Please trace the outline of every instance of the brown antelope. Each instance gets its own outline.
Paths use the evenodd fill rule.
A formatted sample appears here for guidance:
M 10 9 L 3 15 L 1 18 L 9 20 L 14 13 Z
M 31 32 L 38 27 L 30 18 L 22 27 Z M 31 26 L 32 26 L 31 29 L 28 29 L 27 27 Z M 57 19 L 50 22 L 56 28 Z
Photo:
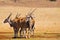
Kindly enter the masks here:
M 9 23 L 10 26 L 13 27 L 14 33 L 14 38 L 18 37 L 18 32 L 20 27 L 19 26 L 17 22 L 18 20 L 18 18 L 16 18 L 13 20 L 10 19 L 10 18 L 12 14 L 11 12 L 10 14 L 4 21 L 4 23 Z
M 34 28 L 35 22 L 35 21 L 33 17 L 32 18 L 32 13 L 37 9 L 35 9 L 30 13 L 26 16 L 26 20 L 27 19 L 26 21 L 29 23 L 29 38 L 32 32 L 33 34 L 31 35 L 34 35 L 34 30 L 35 26 Z
M 35 9 L 25 17 L 19 19 L 19 21 L 18 25 L 19 23 L 21 27 L 20 34 L 23 30 L 25 35 L 27 27 L 28 29 L 28 35 L 30 39 L 30 33 L 32 33 L 32 30 L 34 34 L 34 28 L 35 20 L 33 19 L 32 14 L 35 10 Z M 26 38 L 26 35 L 25 36 Z
M 15 39 L 18 35 L 18 32 L 20 28 L 21 28 L 20 33 L 20 37 L 22 33 L 21 32 L 23 32 L 24 33 L 23 37 L 24 35 L 26 37 L 25 33 L 26 34 L 26 30 L 28 27 L 28 31 L 29 37 L 30 39 L 30 34 L 33 30 L 34 33 L 34 27 L 35 21 L 32 16 L 32 14 L 35 10 L 32 11 L 32 12 L 25 17 L 20 17 L 19 19 L 16 15 L 15 19 L 11 20 L 10 17 L 12 14 L 12 12 L 4 21 L 4 23 L 9 23 L 12 28 L 13 26 L 14 33 L 14 37 Z
M 21 34 L 22 30 L 21 32 L 22 28 L 24 29 L 24 26 L 22 26 L 22 20 L 20 23 L 19 20 L 25 19 L 21 17 L 19 19 L 18 17 L 20 16 L 16 15 L 15 19 L 11 20 L 10 18 L 12 14 L 11 12 L 10 14 L 4 21 L 4 23 L 9 23 L 10 26 L 13 27 L 14 33 L 14 38 L 18 37 L 18 32 L 21 27 L 20 34 Z M 24 30 L 24 31 L 25 31 L 26 30 Z M 20 36 L 21 36 L 21 35 L 20 35 Z
M 24 28 L 24 26 L 22 26 L 23 23 L 22 23 L 23 20 L 22 19 L 24 19 L 24 17 L 18 17 L 21 16 L 18 14 L 16 16 L 14 20 L 15 22 L 17 22 L 18 25 L 20 30 L 20 37 L 23 37 L 24 36 L 24 33 L 26 29 Z M 19 22 L 20 20 L 21 22 Z M 22 29 L 23 28 L 23 29 Z M 23 29 L 24 29 L 24 30 Z

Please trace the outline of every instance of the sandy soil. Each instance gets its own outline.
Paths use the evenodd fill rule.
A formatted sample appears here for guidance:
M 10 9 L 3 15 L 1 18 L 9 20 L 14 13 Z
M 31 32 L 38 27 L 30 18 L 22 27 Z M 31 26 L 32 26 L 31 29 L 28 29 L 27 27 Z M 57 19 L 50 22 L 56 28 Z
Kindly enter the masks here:
M 0 39 L 12 39 L 13 37 L 13 32 L 0 32 Z M 58 35 L 55 36 L 55 35 L 51 36 L 47 36 L 50 34 L 47 35 L 45 34 L 43 35 L 41 34 L 39 35 L 35 33 L 35 35 L 30 37 L 33 38 L 60 38 L 60 36 L 56 36 Z M 18 38 L 19 38 L 19 37 L 18 36 Z

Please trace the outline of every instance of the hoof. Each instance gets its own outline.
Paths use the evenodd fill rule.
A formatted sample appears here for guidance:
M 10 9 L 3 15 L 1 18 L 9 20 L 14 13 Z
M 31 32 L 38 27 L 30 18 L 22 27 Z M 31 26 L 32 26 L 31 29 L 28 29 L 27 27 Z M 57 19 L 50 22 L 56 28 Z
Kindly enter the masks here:
M 26 36 L 25 38 L 27 39 L 29 37 Z
M 28 40 L 30 37 L 31 36 L 27 36 Z
M 35 35 L 30 35 L 33 36 Z
M 30 38 L 29 36 L 28 39 Z
M 12 38 L 16 38 L 18 37 L 14 37 Z

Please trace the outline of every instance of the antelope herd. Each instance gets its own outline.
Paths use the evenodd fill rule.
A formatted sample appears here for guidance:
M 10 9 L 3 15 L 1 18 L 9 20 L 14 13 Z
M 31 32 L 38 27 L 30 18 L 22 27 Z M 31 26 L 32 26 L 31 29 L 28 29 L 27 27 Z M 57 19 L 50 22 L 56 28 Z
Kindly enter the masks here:
M 35 26 L 34 28 L 35 21 L 32 15 L 32 14 L 36 9 L 33 10 L 33 11 L 28 14 L 24 17 L 18 17 L 21 16 L 17 14 L 15 18 L 12 20 L 10 18 L 12 14 L 11 12 L 8 17 L 4 20 L 4 23 L 9 23 L 10 26 L 13 27 L 14 33 L 14 38 L 18 37 L 18 30 L 20 33 L 20 37 L 24 37 L 29 38 L 32 36 L 30 35 L 34 35 L 34 30 Z

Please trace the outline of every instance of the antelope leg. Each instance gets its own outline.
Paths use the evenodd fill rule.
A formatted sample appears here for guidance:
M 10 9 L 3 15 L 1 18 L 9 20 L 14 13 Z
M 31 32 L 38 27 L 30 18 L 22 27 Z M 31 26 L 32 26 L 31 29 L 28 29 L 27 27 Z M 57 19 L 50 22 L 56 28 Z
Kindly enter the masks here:
M 14 29 L 14 38 L 18 37 L 18 29 Z

